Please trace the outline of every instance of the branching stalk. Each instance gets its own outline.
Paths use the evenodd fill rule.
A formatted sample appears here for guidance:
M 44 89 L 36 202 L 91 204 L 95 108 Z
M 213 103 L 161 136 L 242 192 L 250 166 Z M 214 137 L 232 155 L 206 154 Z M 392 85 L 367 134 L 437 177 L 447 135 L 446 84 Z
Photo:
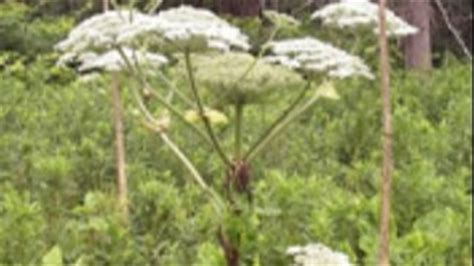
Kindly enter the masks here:
M 269 141 L 265 139 L 269 139 L 274 132 L 288 117 L 298 106 L 304 98 L 306 94 L 308 89 L 311 85 L 309 81 L 308 84 L 303 88 L 301 92 L 291 104 L 287 108 L 272 124 L 251 147 L 245 155 L 243 160 L 249 161 L 253 158 L 258 151 L 264 147 L 260 146 Z
M 178 97 L 184 102 L 192 108 L 194 105 L 175 85 L 171 83 L 161 71 L 157 71 L 158 74 L 160 78 L 166 85 L 171 91 L 175 92 Z M 155 96 L 159 95 L 151 86 L 146 80 L 145 75 L 141 66 L 140 65 L 137 57 L 135 51 L 133 53 L 133 60 L 135 68 L 137 73 L 146 84 L 148 90 L 152 90 L 155 91 Z
M 441 1 L 439 0 L 435 0 L 435 2 L 440 11 L 445 22 L 448 28 L 454 36 L 457 42 L 463 51 L 467 58 L 468 57 L 472 62 L 472 55 L 469 49 L 463 40 L 462 36 L 459 32 L 450 21 L 449 16 Z
M 264 139 L 256 145 L 252 152 L 247 155 L 246 159 L 248 161 L 250 161 L 260 152 L 276 137 L 281 133 L 282 133 L 285 128 L 299 116 L 305 112 L 319 99 L 319 95 L 316 94 L 301 107 L 297 109 L 292 112 L 284 119 L 272 129 Z
M 217 211 L 221 212 L 225 206 L 223 201 L 217 193 L 208 186 L 204 180 L 190 160 L 168 136 L 165 132 L 165 125 L 159 120 L 155 118 L 148 109 L 138 93 L 136 89 L 134 89 L 134 95 L 141 111 L 144 115 L 147 120 L 145 123 L 146 126 L 156 132 L 165 143 L 175 154 L 185 166 L 202 189 L 206 191 L 215 201 L 215 206 Z
M 243 112 L 244 106 L 240 103 L 235 106 L 235 156 L 237 161 L 240 161 L 242 156 L 242 136 L 243 116 Z
M 165 132 L 165 131 L 160 128 L 158 128 L 152 124 L 146 123 L 146 126 L 157 133 L 163 141 L 172 151 L 188 170 L 198 185 L 207 193 L 208 193 L 211 198 L 218 213 L 222 213 L 225 208 L 225 204 L 224 202 L 217 192 L 207 185 L 204 179 L 191 161 L 184 153 L 169 137 Z
M 268 51 L 268 45 L 275 37 L 279 29 L 277 26 L 272 32 L 269 37 L 267 41 L 263 44 L 263 48 L 260 50 L 258 55 L 255 59 L 243 73 L 239 78 L 235 80 L 232 84 L 236 84 L 233 86 L 238 86 L 236 85 L 247 77 L 247 76 L 253 69 L 257 64 L 260 59 L 262 58 L 266 51 Z
M 140 110 L 143 114 L 148 122 L 144 123 L 151 129 L 158 133 L 160 137 L 190 172 L 193 177 L 202 189 L 208 193 L 214 201 L 213 202 L 216 209 L 221 214 L 225 207 L 224 202 L 218 194 L 211 188 L 207 185 L 202 177 L 199 173 L 196 168 L 188 158 L 179 148 L 167 135 L 165 132 L 161 121 L 155 118 L 151 112 L 148 109 L 142 99 L 140 94 L 136 88 L 131 91 L 138 104 Z M 155 96 L 165 107 L 188 125 L 194 128 L 195 131 L 199 133 L 207 140 L 209 140 L 206 134 L 192 124 L 186 121 L 184 117 L 167 101 L 157 94 Z M 138 74 L 138 80 L 142 85 L 149 86 L 144 79 L 145 78 L 139 76 L 140 75 L 135 67 L 134 67 L 120 47 L 116 48 L 125 62 L 130 73 L 136 78 Z
M 161 71 L 158 71 L 158 74 L 160 78 L 167 86 L 170 90 L 174 91 L 179 98 L 191 108 L 193 108 L 195 107 L 194 103 L 179 90 Z
M 125 62 L 127 66 L 128 71 L 130 72 L 133 77 L 137 78 L 141 86 L 144 86 L 152 93 L 155 98 L 161 104 L 175 116 L 187 126 L 199 135 L 210 144 L 213 144 L 208 135 L 204 132 L 198 127 L 194 124 L 186 120 L 186 119 L 182 113 L 179 110 L 169 103 L 160 95 L 154 90 L 151 87 L 145 79 L 145 78 L 140 75 L 138 71 L 133 65 L 125 54 L 121 47 L 116 47 L 120 55 Z
M 204 107 L 201 99 L 198 92 L 192 68 L 191 58 L 189 50 L 185 50 L 185 55 L 186 67 L 190 84 L 191 89 L 198 107 L 198 111 L 203 122 L 205 126 L 207 133 L 211 140 L 214 148 L 224 163 L 228 166 L 232 166 L 232 163 L 224 152 L 213 130 L 209 120 L 205 113 Z

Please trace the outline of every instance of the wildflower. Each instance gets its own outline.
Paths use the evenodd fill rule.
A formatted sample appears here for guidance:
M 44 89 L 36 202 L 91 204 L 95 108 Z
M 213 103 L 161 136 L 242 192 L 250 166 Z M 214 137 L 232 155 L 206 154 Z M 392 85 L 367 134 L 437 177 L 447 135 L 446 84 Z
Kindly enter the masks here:
M 265 57 L 265 61 L 272 63 L 280 64 L 293 69 L 299 70 L 307 74 L 326 74 L 331 77 L 336 78 L 346 78 L 354 76 L 361 76 L 372 80 L 374 77 L 369 68 L 360 58 L 352 55 L 331 45 L 310 37 L 304 38 L 270 42 L 269 46 L 273 54 Z
M 313 266 L 317 265 L 324 266 L 351 266 L 348 256 L 342 253 L 334 251 L 327 247 L 321 244 L 311 244 L 303 247 L 297 246 L 293 246 L 288 248 L 286 254 L 293 257 L 294 263 L 295 266 Z
M 227 51 L 233 48 L 244 50 L 249 50 L 248 37 L 241 32 L 238 28 L 233 26 L 210 11 L 186 6 L 182 6 L 161 12 L 157 15 L 148 15 L 133 11 L 111 11 L 91 17 L 81 23 L 71 31 L 67 38 L 56 45 L 56 49 L 63 52 L 82 53 L 86 51 L 95 51 L 102 52 L 110 50 L 117 46 L 127 46 L 133 48 L 145 46 L 169 52 L 186 49 L 193 50 L 217 49 L 223 51 Z
M 362 27 L 368 27 L 374 30 L 375 34 L 379 32 L 379 8 L 377 4 L 372 3 L 368 0 L 342 0 L 341 2 L 329 4 L 321 9 L 316 11 L 312 14 L 311 18 L 321 20 L 325 25 L 329 25 L 344 29 L 352 29 Z M 387 28 L 387 32 L 389 36 L 404 36 L 416 34 L 419 30 L 417 28 L 409 24 L 390 10 L 386 10 Z
M 84 59 L 78 69 L 80 72 L 84 72 L 92 70 L 99 69 L 110 72 L 115 71 L 120 71 L 126 68 L 126 64 L 124 60 L 118 51 L 112 50 L 101 55 L 94 57 L 89 57 Z M 133 49 L 124 48 L 123 50 L 124 54 L 130 61 L 143 67 L 159 67 L 163 65 L 168 63 L 168 59 L 160 54 L 149 53 L 145 52 L 132 50 Z
M 213 109 L 207 108 L 205 108 L 204 116 L 205 115 L 211 124 L 218 125 L 226 125 L 230 122 L 229 121 L 227 117 L 224 113 L 221 112 Z M 185 119 L 189 122 L 194 123 L 198 123 L 196 122 L 200 121 L 200 116 L 197 110 L 190 110 L 185 113 Z
M 74 28 L 69 34 L 67 38 L 56 45 L 55 48 L 60 51 L 78 54 L 88 51 L 107 51 L 113 48 L 114 45 L 117 45 L 117 40 L 126 28 L 136 25 L 146 24 L 147 23 L 142 21 L 150 21 L 151 17 L 134 11 L 117 10 L 119 11 L 110 11 L 96 15 L 84 21 Z
M 246 53 L 230 52 L 229 53 L 219 54 L 214 53 L 208 54 L 197 54 L 192 57 L 192 64 L 194 69 L 197 85 L 209 88 L 214 96 L 222 102 L 230 104 L 248 104 L 257 103 L 270 96 L 279 89 L 284 88 L 299 86 L 303 84 L 302 78 L 296 73 L 284 67 L 269 64 Z M 185 75 L 183 63 L 176 70 L 181 75 Z
M 85 61 L 92 60 L 98 57 L 98 54 L 94 52 L 86 52 L 78 54 L 79 53 L 70 52 L 66 52 L 59 58 L 56 64 L 57 66 L 62 67 L 79 65 L 83 62 Z
M 119 43 L 130 43 L 133 39 L 149 38 L 150 35 L 156 37 L 154 41 L 156 45 L 160 46 L 160 49 L 169 51 L 189 49 L 190 50 L 204 50 L 210 48 L 218 48 L 218 50 L 228 51 L 232 48 L 249 50 L 248 37 L 241 32 L 238 28 L 231 25 L 227 22 L 208 10 L 195 8 L 188 6 L 181 6 L 161 12 L 148 21 L 137 21 L 137 23 L 147 22 L 139 25 L 133 25 L 124 30 L 124 32 L 119 39 Z

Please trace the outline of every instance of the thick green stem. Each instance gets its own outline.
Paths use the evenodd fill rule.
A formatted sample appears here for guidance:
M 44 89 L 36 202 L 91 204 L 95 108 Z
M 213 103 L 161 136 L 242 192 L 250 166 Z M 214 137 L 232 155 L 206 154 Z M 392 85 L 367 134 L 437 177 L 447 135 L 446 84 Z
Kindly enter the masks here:
M 241 104 L 237 104 L 235 107 L 235 157 L 238 162 L 242 159 L 242 134 L 243 118 L 243 114 L 244 106 Z
M 140 94 L 137 89 L 133 89 L 132 93 L 138 104 L 140 110 L 148 121 L 146 125 L 151 129 L 158 133 L 160 137 L 164 142 L 173 152 L 189 171 L 194 179 L 205 192 L 209 194 L 212 199 L 217 212 L 222 214 L 226 206 L 224 202 L 217 192 L 208 186 L 196 168 L 191 161 L 177 145 L 168 137 L 163 128 L 160 127 L 160 121 L 153 116 L 146 106 L 142 99 Z M 180 112 L 176 109 L 166 100 L 159 95 L 153 90 L 151 90 L 156 98 L 161 104 L 184 122 L 207 140 L 210 141 L 206 134 L 203 132 L 193 124 L 189 123 Z M 139 71 L 132 64 L 123 51 L 122 47 L 117 47 L 117 49 L 122 58 L 126 63 L 129 72 L 144 86 L 148 88 L 150 87 L 149 85 Z
M 218 194 L 218 193 L 208 186 L 202 177 L 199 172 L 190 160 L 168 136 L 165 132 L 158 132 L 160 137 L 175 154 L 178 158 L 185 166 L 202 189 L 207 192 L 214 201 L 214 204 L 216 209 L 219 213 L 223 212 L 225 208 L 225 204 L 221 197 Z
M 218 212 L 222 212 L 225 206 L 222 200 L 219 195 L 206 184 L 204 180 L 191 162 L 188 158 L 179 148 L 175 143 L 171 141 L 171 140 L 160 126 L 160 121 L 154 118 L 141 99 L 138 93 L 134 89 L 134 95 L 138 103 L 140 109 L 149 122 L 145 124 L 150 128 L 157 132 L 161 138 L 170 148 L 176 155 L 190 172 L 193 177 L 203 190 L 210 194 L 215 201 L 215 207 Z
M 188 48 L 185 52 L 185 56 L 186 68 L 187 71 L 191 89 L 198 107 L 199 114 L 205 126 L 207 133 L 210 138 L 214 148 L 224 163 L 228 166 L 232 166 L 231 162 L 224 152 L 213 130 L 210 122 L 207 116 L 206 116 L 204 107 L 201 99 L 198 92 L 196 84 L 192 67 L 191 58 L 191 54 Z
M 291 113 L 295 110 L 304 98 L 311 84 L 309 81 L 308 83 L 301 92 L 292 103 L 272 124 L 251 147 L 245 155 L 244 158 L 245 161 L 250 161 L 260 149 L 262 149 L 265 142 L 269 142 L 266 139 L 270 137 L 281 123 L 286 120 Z

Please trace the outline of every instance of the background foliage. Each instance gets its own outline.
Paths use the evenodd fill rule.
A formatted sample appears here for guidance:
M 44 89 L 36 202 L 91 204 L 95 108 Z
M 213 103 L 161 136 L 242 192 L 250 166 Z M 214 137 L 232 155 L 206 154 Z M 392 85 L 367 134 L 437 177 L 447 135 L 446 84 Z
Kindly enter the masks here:
M 127 171 L 129 178 L 132 222 L 128 225 L 122 222 L 115 204 L 115 178 L 110 96 L 107 77 L 91 82 L 80 81 L 73 72 L 55 67 L 57 55 L 51 51 L 52 45 L 67 32 L 75 19 L 71 17 L 37 18 L 28 6 L 0 4 L 0 93 L 0 263 L 34 264 L 62 255 L 64 262 L 103 265 L 223 265 L 224 261 L 215 234 L 218 222 L 206 197 L 189 182 L 188 174 L 156 137 L 139 123 L 132 101 L 125 88 Z M 380 168 L 380 98 L 376 82 L 363 81 L 337 82 L 341 101 L 323 100 L 272 145 L 253 168 L 253 190 L 256 211 L 241 220 L 229 222 L 236 227 L 246 227 L 240 241 L 245 263 L 249 265 L 285 265 L 288 261 L 283 252 L 290 245 L 320 242 L 349 254 L 352 261 L 365 265 L 374 264 L 376 259 Z M 472 115 L 472 67 L 446 55 L 442 65 L 428 76 L 404 72 L 394 60 L 393 89 L 396 170 L 394 181 L 392 227 L 392 262 L 396 265 L 472 265 Z M 219 162 L 194 137 L 177 123 L 173 123 L 176 141 L 185 147 L 211 184 L 220 187 L 223 177 Z M 249 108 L 245 131 L 248 140 L 253 139 L 274 116 L 275 106 L 284 105 L 297 93 L 297 88 L 287 88 L 276 103 Z M 250 31 L 265 31 L 258 21 L 235 21 Z M 367 44 L 356 53 L 369 57 L 375 52 Z M 226 134 L 228 128 L 222 127 L 220 134 Z

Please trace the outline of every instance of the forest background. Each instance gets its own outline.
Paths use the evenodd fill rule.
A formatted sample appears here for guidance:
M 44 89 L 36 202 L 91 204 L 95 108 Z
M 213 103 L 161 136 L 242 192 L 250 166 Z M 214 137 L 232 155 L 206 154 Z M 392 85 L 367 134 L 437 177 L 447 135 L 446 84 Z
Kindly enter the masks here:
M 140 124 L 131 95 L 124 88 L 123 99 L 128 185 L 130 204 L 130 223 L 124 224 L 116 205 L 116 167 L 109 77 L 91 83 L 81 81 L 74 72 L 55 65 L 59 56 L 52 48 L 80 21 L 103 10 L 103 2 L 98 0 L 56 0 L 20 1 L 2 0 L 0 7 L 0 264 L 30 264 L 45 263 L 45 255 L 60 251 L 63 262 L 103 265 L 223 265 L 224 259 L 215 237 L 216 220 L 212 213 L 210 204 L 200 190 L 186 181 L 188 173 L 154 134 Z M 407 1 L 391 1 L 391 7 L 409 21 L 428 24 L 428 34 L 412 42 L 399 40 L 391 41 L 392 93 L 394 136 L 394 171 L 391 225 L 391 261 L 393 265 L 472 265 L 472 66 L 465 51 L 472 53 L 472 0 L 440 1 L 424 1 L 424 17 L 416 18 L 409 12 L 417 3 Z M 283 136 L 279 137 L 253 167 L 252 185 L 254 201 L 259 211 L 235 227 L 244 227 L 246 233 L 242 237 L 243 262 L 247 265 L 284 265 L 290 263 L 285 251 L 288 246 L 319 242 L 347 254 L 354 263 L 371 266 L 377 261 L 381 156 L 381 102 L 377 81 L 338 81 L 340 101 L 323 100 L 301 118 Z M 223 1 L 164 1 L 160 9 L 186 4 L 212 9 L 243 29 L 255 43 L 262 43 L 268 26 L 261 14 L 261 2 L 232 8 Z M 186 148 L 209 182 L 218 184 L 221 171 L 217 157 L 199 143 L 191 132 L 177 126 L 178 142 Z M 281 1 L 263 1 L 266 7 L 290 14 L 304 22 L 313 11 L 332 1 Z M 378 68 L 378 47 L 375 37 L 359 36 L 362 43 L 355 48 L 347 36 L 337 36 L 337 45 L 363 57 L 374 70 Z M 252 108 L 246 130 L 249 139 L 255 138 L 273 115 L 273 105 L 285 105 L 294 94 L 281 95 L 279 102 Z M 290 35 L 309 34 L 324 37 L 332 33 L 305 22 L 300 31 Z M 140 0 L 132 4 L 139 9 L 147 9 L 153 1 Z M 414 54 L 430 60 L 411 61 Z M 448 15 L 450 26 L 443 16 L 441 7 Z M 455 39 L 453 27 L 461 37 Z M 227 134 L 224 126 L 219 133 Z

